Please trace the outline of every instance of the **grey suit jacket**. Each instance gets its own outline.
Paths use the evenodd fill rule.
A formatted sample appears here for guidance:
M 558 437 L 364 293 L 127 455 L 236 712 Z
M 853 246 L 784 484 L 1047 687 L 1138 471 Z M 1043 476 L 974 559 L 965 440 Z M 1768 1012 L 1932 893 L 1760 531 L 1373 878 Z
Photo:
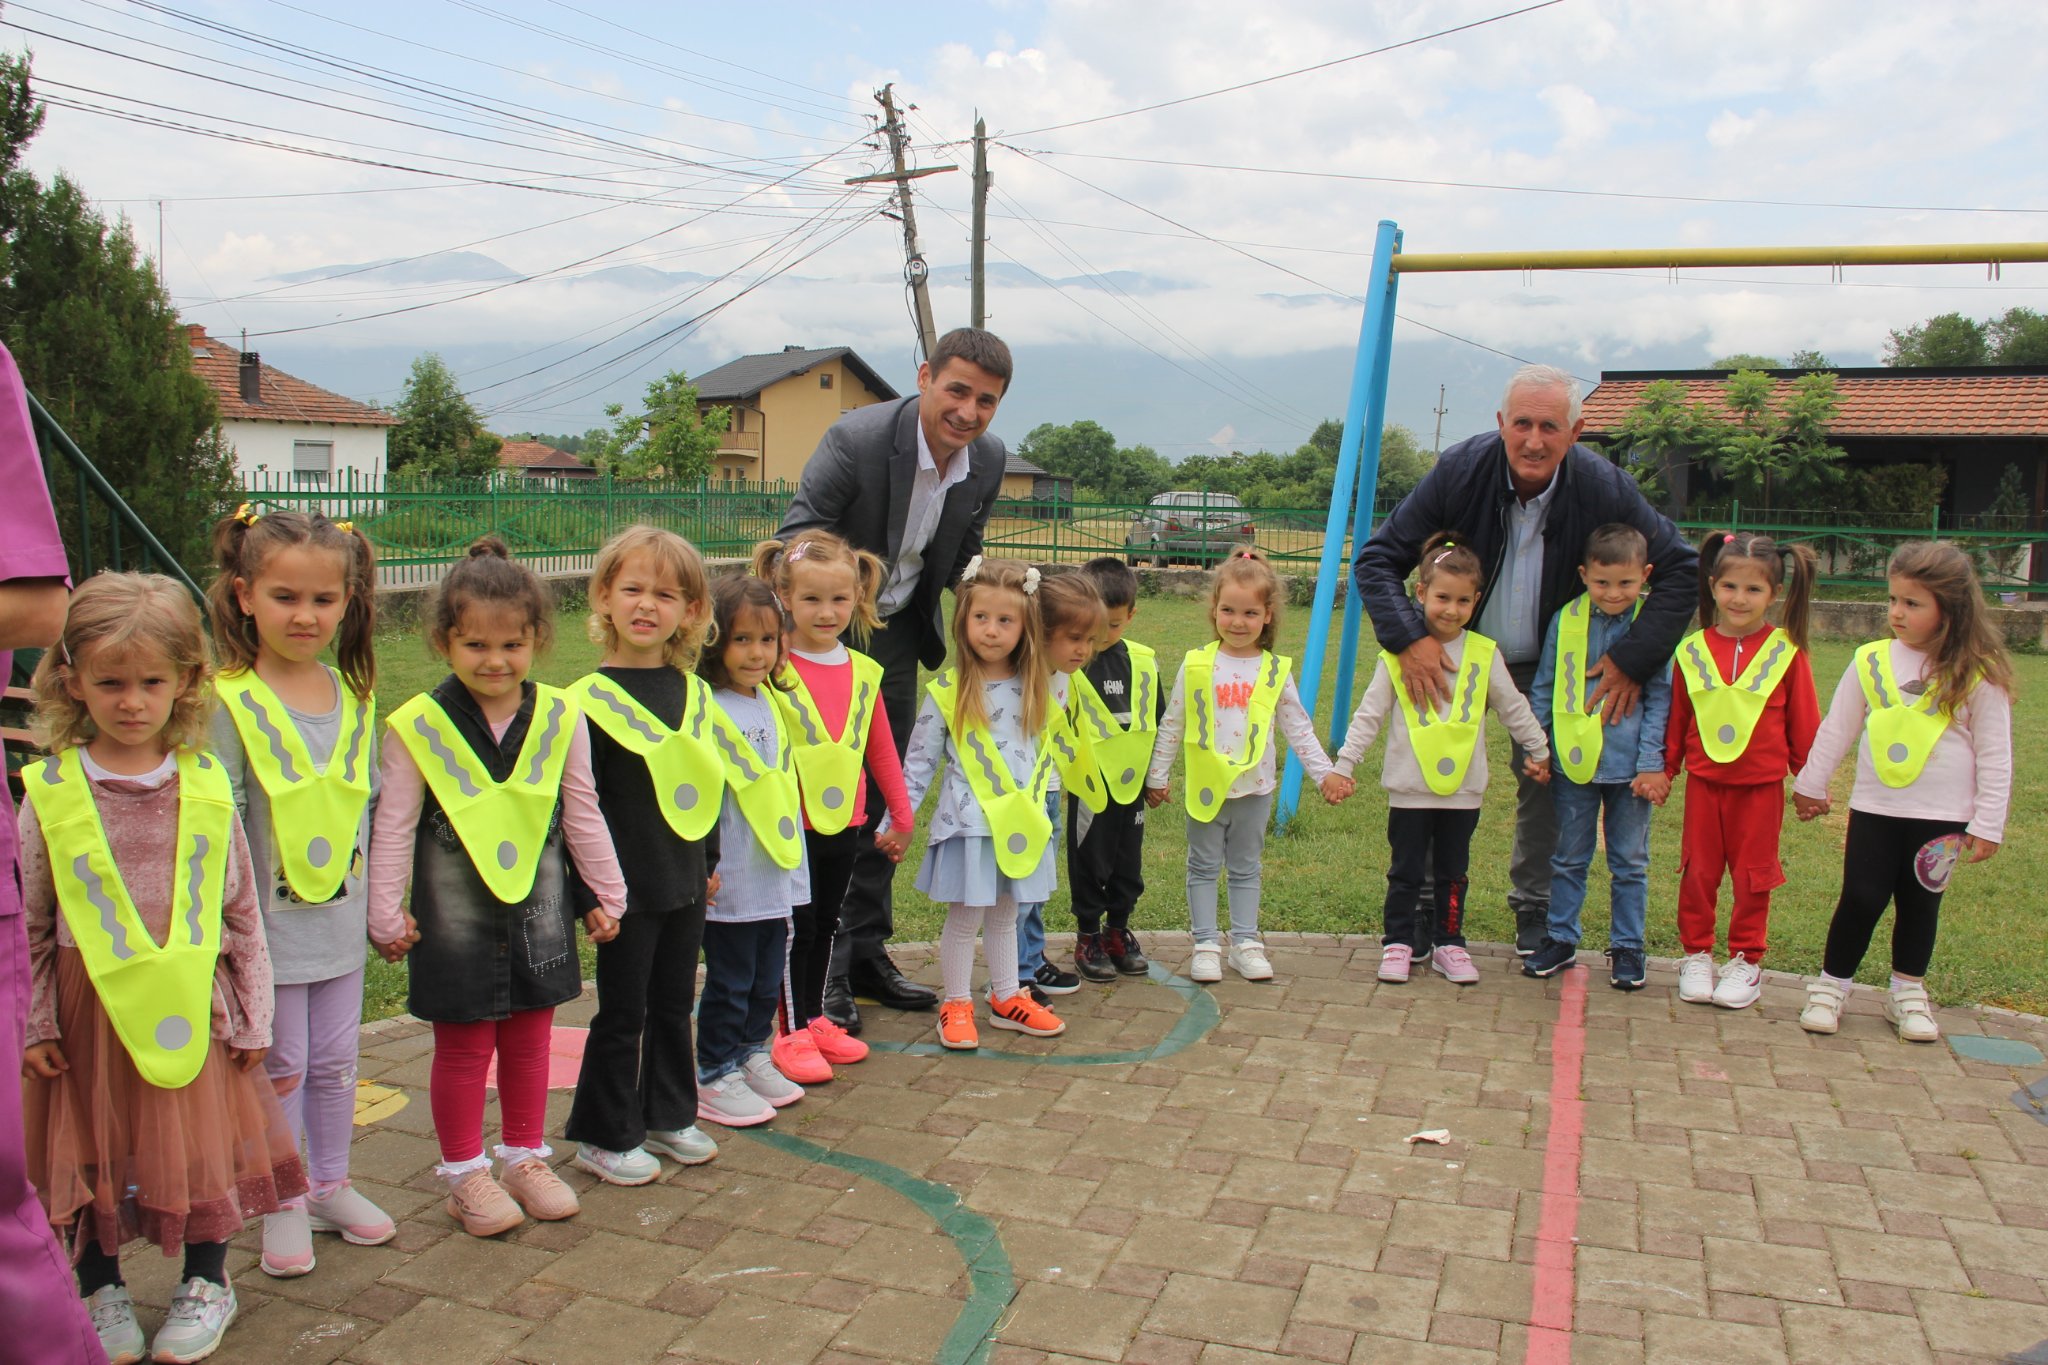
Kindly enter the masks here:
M 807 528 L 824 528 L 879 556 L 892 570 L 901 547 L 917 465 L 918 396 L 914 394 L 898 401 L 869 405 L 848 413 L 829 429 L 803 471 L 798 489 L 778 534 L 782 539 Z M 923 570 L 909 602 L 890 621 L 890 629 L 918 631 L 917 656 L 926 668 L 938 669 L 947 654 L 947 633 L 940 613 L 942 592 L 956 581 L 969 560 L 981 551 L 983 534 L 1003 476 L 1006 454 L 1002 440 L 986 433 L 966 449 L 970 472 L 947 492 L 935 533 L 925 551 Z

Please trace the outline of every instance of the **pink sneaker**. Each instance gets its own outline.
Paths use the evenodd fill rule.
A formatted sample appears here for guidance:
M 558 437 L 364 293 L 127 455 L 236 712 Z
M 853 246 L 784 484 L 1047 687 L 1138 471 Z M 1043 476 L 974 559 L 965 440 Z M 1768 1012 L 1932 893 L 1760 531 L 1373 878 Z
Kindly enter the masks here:
M 870 1054 L 868 1046 L 822 1014 L 809 1022 L 808 1029 L 816 1049 L 826 1062 L 836 1065 L 846 1065 L 864 1060 Z
M 1413 950 L 1408 944 L 1394 943 L 1384 946 L 1381 962 L 1377 973 L 1378 981 L 1405 985 L 1410 979 Z
M 828 1083 L 833 1079 L 831 1064 L 820 1054 L 809 1028 L 776 1035 L 771 1045 L 770 1056 L 775 1069 L 790 1080 L 804 1085 Z
M 308 1196 L 306 1203 L 311 1230 L 339 1233 L 346 1242 L 363 1246 L 381 1245 L 392 1240 L 396 1232 L 394 1221 L 381 1209 L 355 1189 L 350 1182 L 345 1181 L 324 1196 Z
M 1465 948 L 1453 945 L 1445 945 L 1434 948 L 1430 955 L 1430 965 L 1452 983 L 1462 985 L 1476 984 L 1479 980 L 1479 973 Z

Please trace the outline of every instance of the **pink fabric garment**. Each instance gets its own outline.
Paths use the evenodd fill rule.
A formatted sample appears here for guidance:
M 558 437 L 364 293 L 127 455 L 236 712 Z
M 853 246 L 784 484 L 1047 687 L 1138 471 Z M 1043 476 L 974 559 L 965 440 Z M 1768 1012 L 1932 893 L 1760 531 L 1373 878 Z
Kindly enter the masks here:
M 216 967 L 211 1036 L 239 1049 L 268 1048 L 272 1040 L 273 979 L 246 842 L 239 822 L 232 822 L 222 912 L 221 949 Z M 91 780 L 91 788 L 115 863 L 146 930 L 160 946 L 169 934 L 175 863 L 179 780 L 175 775 L 158 787 L 124 780 Z M 58 909 L 49 856 L 33 806 L 24 802 L 20 809 L 21 871 L 32 980 L 32 997 L 26 1043 L 58 1039 L 55 949 L 77 947 Z
M 882 790 L 894 829 L 908 830 L 915 824 L 900 760 L 886 710 L 876 698 L 864 753 L 865 769 Z M 790 660 L 812 695 L 832 739 L 843 738 L 851 705 L 854 670 L 850 659 L 837 665 L 821 664 L 793 653 Z M 860 828 L 866 821 L 866 784 L 857 784 L 851 827 Z
M 415 836 L 424 801 L 425 779 L 404 743 L 388 737 L 381 747 L 379 797 L 373 823 L 368 876 L 368 933 L 373 942 L 388 943 L 404 936 L 404 919 L 401 904 L 411 877 Z M 607 914 L 617 918 L 625 915 L 626 889 L 608 827 L 599 808 L 592 773 L 587 723 L 579 716 L 571 741 L 561 785 L 563 836 L 578 872 Z M 493 728 L 500 738 L 511 720 Z

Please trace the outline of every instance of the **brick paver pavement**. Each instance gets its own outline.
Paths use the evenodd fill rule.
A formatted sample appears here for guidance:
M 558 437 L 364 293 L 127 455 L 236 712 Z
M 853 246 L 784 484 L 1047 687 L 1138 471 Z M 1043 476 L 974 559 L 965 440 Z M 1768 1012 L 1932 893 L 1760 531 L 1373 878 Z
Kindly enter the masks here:
M 296 1281 L 267 1280 L 246 1234 L 229 1261 L 244 1305 L 219 1361 L 461 1365 L 465 1362 L 841 1361 L 1420 1362 L 2048 1361 L 2048 1107 L 2046 1064 L 1966 1060 L 1949 1045 L 1900 1045 L 1864 991 L 1834 1039 L 1799 1030 L 1800 990 L 1786 978 L 1741 1013 L 1678 1004 L 1669 963 L 1636 995 L 1614 992 L 1588 961 L 1582 1033 L 1570 1032 L 1569 983 L 1524 980 L 1504 951 L 1479 949 L 1483 983 L 1463 990 L 1423 973 L 1402 988 L 1375 984 L 1376 939 L 1273 934 L 1274 983 L 1214 986 L 1215 1027 L 1169 1056 L 1094 1066 L 1060 1059 L 1148 1050 L 1173 1035 L 1193 988 L 1130 979 L 1058 1001 L 1072 1028 L 1056 1043 L 994 1033 L 989 1048 L 1050 1061 L 883 1051 L 812 1092 L 760 1138 L 722 1132 L 719 1160 L 636 1189 L 609 1188 L 565 1167 L 585 1202 L 580 1217 L 483 1242 L 461 1235 L 440 1207 L 425 1092 L 430 1038 L 422 1025 L 395 1021 L 365 1031 L 364 1077 L 408 1092 L 412 1102 L 360 1131 L 357 1180 L 402 1222 L 394 1244 L 361 1249 L 321 1236 L 317 1272 Z M 2043 1020 L 1948 1009 L 1944 1029 L 2048 1048 Z M 147 1330 L 157 1324 L 175 1264 L 144 1252 L 127 1262 Z M 930 1043 L 929 1017 L 870 1011 L 871 1042 Z M 1149 946 L 1179 969 L 1187 937 L 1163 935 Z M 1447 1146 L 1407 1143 L 1426 1128 L 1448 1129 Z M 1555 1063 L 1583 1054 L 1575 1091 Z

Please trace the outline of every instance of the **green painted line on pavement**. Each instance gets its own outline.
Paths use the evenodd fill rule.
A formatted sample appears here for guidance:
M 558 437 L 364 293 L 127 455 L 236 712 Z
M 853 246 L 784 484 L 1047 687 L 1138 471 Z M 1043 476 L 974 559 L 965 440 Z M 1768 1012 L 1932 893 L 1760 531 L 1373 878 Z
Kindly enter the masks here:
M 1947 1039 L 1952 1050 L 1964 1058 L 2000 1065 L 2029 1067 L 2041 1064 L 2045 1058 L 2040 1049 L 2023 1040 L 1987 1035 L 1948 1034 Z
M 1220 1019 L 1220 1009 L 1208 991 L 1154 963 L 1148 969 L 1149 978 L 1182 996 L 1185 1008 L 1182 1015 L 1159 1043 L 1145 1048 L 1103 1053 L 1015 1053 L 1001 1050 L 953 1051 L 933 1042 L 904 1042 L 868 1039 L 869 1049 L 923 1056 L 969 1056 L 994 1060 L 1061 1066 L 1091 1066 L 1142 1063 L 1168 1057 L 1188 1047 L 1214 1029 Z
M 956 1192 L 944 1185 L 911 1175 L 902 1169 L 865 1157 L 834 1151 L 810 1140 L 762 1129 L 738 1130 L 753 1140 L 801 1159 L 838 1168 L 877 1183 L 914 1203 L 950 1238 L 967 1268 L 971 1293 L 934 1359 L 936 1365 L 981 1365 L 992 1351 L 993 1334 L 1002 1313 L 1016 1295 L 1017 1287 L 1009 1258 L 994 1223 L 964 1205 Z

